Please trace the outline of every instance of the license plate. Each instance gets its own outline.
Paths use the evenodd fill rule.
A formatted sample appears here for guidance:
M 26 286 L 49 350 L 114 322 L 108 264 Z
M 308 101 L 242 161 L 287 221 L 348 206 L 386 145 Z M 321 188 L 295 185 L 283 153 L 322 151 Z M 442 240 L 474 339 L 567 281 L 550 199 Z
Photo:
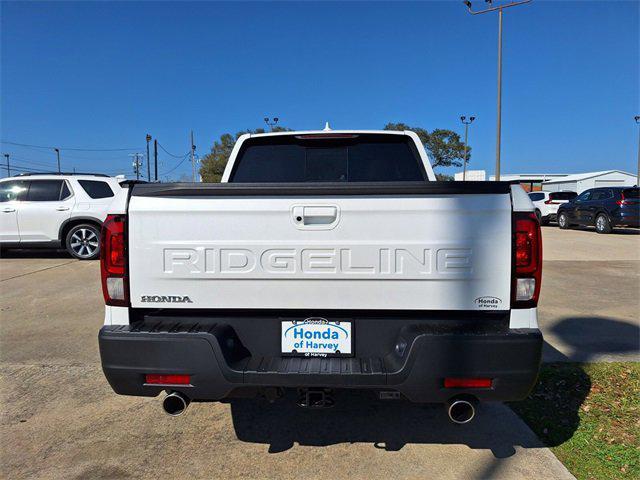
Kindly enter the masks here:
M 352 326 L 351 321 L 329 321 L 323 318 L 310 318 L 303 320 L 281 321 L 281 350 L 283 355 L 294 355 L 311 357 L 316 356 L 320 357 L 337 356 L 351 356 L 353 343 Z

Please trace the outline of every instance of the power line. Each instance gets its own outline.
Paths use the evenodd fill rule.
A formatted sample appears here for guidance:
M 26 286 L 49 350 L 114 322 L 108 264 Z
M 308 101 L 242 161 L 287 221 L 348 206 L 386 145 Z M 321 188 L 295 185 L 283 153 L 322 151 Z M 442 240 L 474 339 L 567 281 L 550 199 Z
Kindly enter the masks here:
M 186 159 L 189 158 L 190 154 L 191 153 L 186 153 L 180 162 L 170 170 L 161 174 L 161 176 L 165 176 L 173 172 L 174 171 L 183 164 Z
M 52 169 L 46 170 L 24 166 L 20 166 L 13 163 L 12 163 L 9 168 L 7 165 L 0 165 L 0 168 L 2 168 L 6 170 L 14 170 L 24 172 L 40 172 L 38 173 L 52 172 Z
M 15 142 L 7 141 L 2 141 L 0 143 L 17 146 L 34 148 L 47 149 L 53 149 L 57 148 L 60 150 L 76 151 L 93 152 L 118 151 L 124 151 L 137 150 L 137 147 L 127 148 L 110 148 L 92 149 L 84 148 L 68 147 L 46 146 L 39 145 L 25 144 Z
M 21 156 L 17 156 L 13 154 L 12 153 L 11 157 L 23 163 L 24 163 L 50 168 L 55 168 L 51 163 L 47 163 L 39 161 L 37 161 L 27 158 Z
M 158 142 L 158 146 L 166 153 L 171 156 L 175 158 L 182 158 L 186 155 L 188 155 L 191 153 L 187 152 L 186 154 L 182 155 L 176 155 L 169 152 Z

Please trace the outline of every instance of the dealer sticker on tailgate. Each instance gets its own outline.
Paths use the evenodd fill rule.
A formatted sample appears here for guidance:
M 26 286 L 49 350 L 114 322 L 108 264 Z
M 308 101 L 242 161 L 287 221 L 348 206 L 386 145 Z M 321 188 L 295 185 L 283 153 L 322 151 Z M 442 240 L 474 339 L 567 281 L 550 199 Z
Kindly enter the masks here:
M 309 356 L 347 356 L 352 354 L 352 323 L 347 321 L 331 321 L 318 317 L 314 317 L 298 321 L 282 321 L 281 336 L 282 354 Z

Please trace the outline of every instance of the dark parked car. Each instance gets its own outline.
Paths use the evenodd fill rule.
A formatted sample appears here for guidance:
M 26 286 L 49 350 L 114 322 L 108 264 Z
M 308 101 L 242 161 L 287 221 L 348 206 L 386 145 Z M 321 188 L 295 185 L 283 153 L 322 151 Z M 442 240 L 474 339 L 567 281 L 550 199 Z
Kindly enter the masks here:
M 558 210 L 558 224 L 561 229 L 567 229 L 574 225 L 589 226 L 595 226 L 597 233 L 610 233 L 614 227 L 623 226 L 640 227 L 640 200 L 638 187 L 603 187 L 586 190 L 569 202 L 561 205 Z

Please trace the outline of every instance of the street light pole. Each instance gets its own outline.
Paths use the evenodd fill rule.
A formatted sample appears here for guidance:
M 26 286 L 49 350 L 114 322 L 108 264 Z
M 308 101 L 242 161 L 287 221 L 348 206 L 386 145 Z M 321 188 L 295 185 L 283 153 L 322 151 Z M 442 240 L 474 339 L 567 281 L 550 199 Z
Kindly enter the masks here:
M 151 182 L 151 178 L 150 159 L 149 143 L 152 139 L 151 135 L 147 134 L 146 137 L 146 147 L 147 161 L 148 181 Z
M 524 4 L 529 3 L 533 0 L 512 1 L 509 3 L 493 7 L 492 4 L 493 0 L 485 0 L 491 7 L 478 11 L 473 11 L 471 1 L 465 0 L 463 2 L 467 7 L 470 14 L 475 15 L 486 13 L 498 10 L 498 51 L 497 86 L 497 121 L 496 144 L 496 155 L 495 178 L 496 182 L 500 180 L 501 157 L 501 108 L 502 86 L 502 41 L 503 19 L 503 9 Z
M 190 155 L 191 153 L 192 173 L 192 182 L 196 183 L 196 177 L 195 158 L 195 150 L 196 148 L 194 144 L 194 137 L 192 129 L 191 131 L 191 148 Z
M 495 174 L 495 180 L 500 182 L 501 166 L 501 109 L 502 87 L 502 41 L 503 11 L 500 7 L 498 15 L 499 19 L 498 38 L 498 50 L 497 61 L 498 65 L 497 72 L 497 103 L 496 138 L 496 151 Z
M 54 148 L 55 151 L 57 155 L 57 159 L 58 173 L 61 173 L 60 156 L 60 151 L 58 148 Z
M 463 181 L 467 180 L 466 179 L 466 167 L 468 159 L 467 157 L 468 141 L 468 128 L 471 123 L 475 120 L 475 116 L 470 116 L 468 121 L 465 116 L 461 116 L 460 118 L 465 127 L 464 153 L 463 162 Z
M 640 186 L 640 129 L 639 127 L 638 134 L 638 164 L 637 177 L 637 181 L 636 185 Z M 640 125 L 640 115 L 637 115 L 634 117 L 636 124 Z
M 11 177 L 10 165 L 10 161 L 9 159 L 10 155 L 7 153 L 4 154 L 4 155 L 6 159 L 7 169 L 7 176 L 10 177 Z

